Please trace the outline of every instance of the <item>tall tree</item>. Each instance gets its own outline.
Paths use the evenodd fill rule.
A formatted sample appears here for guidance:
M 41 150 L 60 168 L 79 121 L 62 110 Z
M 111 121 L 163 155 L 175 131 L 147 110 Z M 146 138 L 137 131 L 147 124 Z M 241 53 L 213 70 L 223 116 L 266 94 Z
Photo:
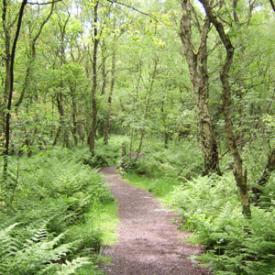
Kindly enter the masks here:
M 4 128 L 5 138 L 4 150 L 3 154 L 4 156 L 3 175 L 5 179 L 7 177 L 8 165 L 8 158 L 10 147 L 11 122 L 11 118 L 12 104 L 14 88 L 14 68 L 16 55 L 17 45 L 20 34 L 24 12 L 28 0 L 22 0 L 19 10 L 16 28 L 14 37 L 11 46 L 11 42 L 9 25 L 7 21 L 7 14 L 9 7 L 9 3 L 10 4 L 7 0 L 3 0 L 2 21 L 4 33 L 5 41 L 5 60 L 6 58 L 5 67 L 5 83 L 4 94 L 7 97 L 6 102 L 6 111 Z
M 198 111 L 199 125 L 199 136 L 204 159 L 204 174 L 216 173 L 221 174 L 219 166 L 219 156 L 217 142 L 212 119 L 210 113 L 208 99 L 209 101 L 208 65 L 207 58 L 208 60 L 207 39 L 210 24 L 208 18 L 205 18 L 202 27 L 200 23 L 194 7 L 192 5 L 190 0 L 182 0 L 182 12 L 180 36 L 184 50 L 184 54 L 189 68 L 189 72 L 193 87 L 193 92 L 196 98 Z M 192 24 L 196 25 L 200 35 L 200 43 L 198 49 L 196 49 L 192 37 L 192 30 L 194 27 Z M 194 14 L 196 22 L 192 20 Z
M 95 153 L 95 143 L 97 124 L 97 101 L 96 96 L 98 83 L 98 52 L 100 40 L 99 36 L 100 36 L 98 28 L 99 16 L 98 12 L 99 8 L 99 1 L 97 0 L 94 2 L 93 13 L 93 41 L 92 62 L 92 78 L 91 99 L 91 124 L 88 137 L 88 143 L 91 154 L 94 155 Z
M 18 108 L 22 103 L 26 93 L 30 87 L 30 83 L 32 78 L 35 60 L 36 58 L 36 49 L 39 38 L 40 37 L 42 33 L 44 28 L 50 19 L 52 15 L 54 10 L 55 3 L 54 0 L 51 4 L 50 10 L 46 17 L 43 20 L 34 36 L 30 38 L 30 45 L 29 54 L 28 58 L 29 58 L 27 66 L 23 85 L 21 93 L 19 97 L 19 98 L 15 104 L 15 107 Z M 30 29 L 30 37 L 32 34 Z
M 209 20 L 214 26 L 218 34 L 226 52 L 226 57 L 224 63 L 220 72 L 220 79 L 222 84 L 223 94 L 223 111 L 225 123 L 225 130 L 227 142 L 230 150 L 233 157 L 233 171 L 236 183 L 239 189 L 241 199 L 242 207 L 242 211 L 245 217 L 250 218 L 251 216 L 250 202 L 249 193 L 249 189 L 247 181 L 247 172 L 245 167 L 244 167 L 242 158 L 240 152 L 238 148 L 236 137 L 234 130 L 232 119 L 232 101 L 231 94 L 230 71 L 233 62 L 234 54 L 234 48 L 231 41 L 229 35 L 225 32 L 225 28 L 222 23 L 214 12 L 210 1 L 206 0 L 199 0 L 202 4 Z

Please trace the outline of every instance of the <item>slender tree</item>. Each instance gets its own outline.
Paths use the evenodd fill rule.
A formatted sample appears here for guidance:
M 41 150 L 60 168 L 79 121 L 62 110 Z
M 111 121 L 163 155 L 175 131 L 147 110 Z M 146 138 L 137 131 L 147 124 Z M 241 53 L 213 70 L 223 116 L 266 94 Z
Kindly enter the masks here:
M 36 56 L 36 49 L 39 38 L 40 37 L 42 33 L 44 28 L 50 19 L 52 15 L 54 10 L 55 3 L 54 0 L 51 4 L 51 7 L 49 12 L 45 18 L 44 18 L 37 31 L 31 40 L 30 43 L 29 58 L 26 71 L 22 90 L 18 100 L 15 104 L 15 107 L 18 109 L 22 103 L 26 93 L 30 87 L 30 83 L 32 78 L 33 72 L 33 67 L 35 62 Z
M 223 94 L 223 111 L 225 123 L 225 131 L 228 145 L 230 150 L 233 157 L 233 171 L 236 183 L 239 188 L 242 206 L 242 212 L 246 218 L 250 218 L 251 214 L 249 192 L 249 188 L 247 182 L 247 172 L 245 167 L 244 167 L 242 158 L 239 150 L 237 144 L 236 136 L 234 130 L 232 119 L 232 102 L 231 93 L 230 74 L 230 70 L 233 62 L 234 54 L 234 48 L 231 41 L 229 35 L 225 32 L 225 28 L 214 12 L 211 3 L 207 0 L 199 0 L 202 4 L 208 17 L 210 22 L 214 25 L 226 52 L 226 57 L 224 63 L 220 72 L 220 79 L 222 84 Z
M 28 0 L 23 0 L 21 3 L 18 16 L 14 39 L 10 50 L 10 31 L 8 27 L 7 18 L 8 2 L 5 0 L 3 0 L 3 6 L 2 17 L 3 25 L 5 40 L 5 47 L 6 51 L 5 52 L 6 56 L 5 69 L 6 74 L 4 93 L 7 97 L 6 107 L 5 124 L 4 130 L 5 136 L 4 153 L 3 151 L 4 159 L 3 172 L 4 180 L 7 176 L 8 166 L 8 158 L 10 147 L 11 121 L 12 103 L 13 98 L 14 86 L 14 66 L 16 55 L 17 45 L 20 34 L 24 13 L 25 8 Z
M 100 43 L 98 26 L 99 18 L 98 14 L 99 6 L 99 2 L 100 1 L 96 0 L 94 4 L 93 13 L 94 18 L 93 23 L 93 42 L 92 63 L 92 78 L 91 99 L 91 105 L 92 109 L 91 116 L 91 126 L 89 132 L 88 139 L 88 143 L 91 154 L 94 155 L 95 153 L 95 140 L 96 136 L 97 120 L 97 102 L 96 97 L 98 81 L 98 74 L 97 70 L 98 64 L 98 55 L 99 43 Z

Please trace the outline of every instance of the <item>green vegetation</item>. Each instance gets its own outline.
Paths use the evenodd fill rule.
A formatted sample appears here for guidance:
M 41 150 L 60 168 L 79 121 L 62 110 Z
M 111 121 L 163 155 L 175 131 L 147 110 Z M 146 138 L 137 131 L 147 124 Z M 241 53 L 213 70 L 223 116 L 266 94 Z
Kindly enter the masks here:
M 87 165 L 82 164 L 85 150 L 74 151 L 59 148 L 40 153 L 31 158 L 21 157 L 20 159 L 12 158 L 11 162 L 17 164 L 13 167 L 16 178 L 14 178 L 15 192 L 10 200 L 11 206 L 9 211 L 0 212 L 1 227 L 0 232 L 1 252 L 0 257 L 1 261 L 0 274 L 87 274 L 96 273 L 96 267 L 99 261 L 97 254 L 102 244 L 109 244 L 116 240 L 116 228 L 117 220 L 115 203 L 110 193 L 106 189 L 100 176 Z
M 174 179 L 175 178 L 169 178 L 165 177 L 163 178 L 159 177 L 155 178 L 149 178 L 135 174 L 129 173 L 130 174 L 126 174 L 125 179 L 130 183 L 134 185 L 139 188 L 149 191 L 164 202 L 168 202 L 170 198 L 170 192 L 174 191 L 175 186 L 179 186 L 180 182 L 179 181 Z
M 147 152 L 151 156 L 144 157 L 142 161 L 137 162 L 136 165 L 125 177 L 129 182 L 140 188 L 147 190 L 156 196 L 166 205 L 180 213 L 182 220 L 182 229 L 194 232 L 189 242 L 199 243 L 204 245 L 206 253 L 198 257 L 200 261 L 208 265 L 217 274 L 255 274 L 259 275 L 272 274 L 275 267 L 274 262 L 274 254 L 275 240 L 274 236 L 275 228 L 274 198 L 275 191 L 274 187 L 275 178 L 274 174 L 265 189 L 265 193 L 261 200 L 261 204 L 264 208 L 252 207 L 253 216 L 250 220 L 244 219 L 241 213 L 241 207 L 238 197 L 238 191 L 234 183 L 234 179 L 231 173 L 227 172 L 222 176 L 213 175 L 209 177 L 196 176 L 189 179 L 190 171 L 185 171 L 187 177 L 185 177 L 181 167 L 174 165 L 174 176 L 169 165 L 156 170 L 151 167 L 153 159 L 154 167 L 158 167 L 163 163 L 168 163 L 172 155 L 174 155 L 174 164 L 179 156 L 172 145 L 169 150 L 159 148 L 154 152 Z M 190 156 L 196 156 L 190 153 L 190 148 L 185 145 L 186 151 L 182 150 L 181 154 Z M 168 160 L 164 158 L 162 150 L 165 150 Z M 144 171 L 142 167 L 150 167 L 153 169 Z M 158 162 L 156 156 L 162 155 L 161 161 Z M 253 161 L 248 167 L 254 167 Z M 259 147 L 258 155 L 261 155 Z M 142 172 L 142 175 L 136 174 Z
M 116 207 L 96 169 L 105 166 L 118 166 L 120 172 L 137 185 L 148 190 L 182 212 L 184 228 L 194 231 L 194 240 L 205 245 L 207 252 L 201 259 L 209 264 L 217 274 L 263 275 L 272 273 L 274 258 L 275 145 L 274 140 L 275 127 L 274 112 L 275 54 L 274 48 L 275 26 L 275 0 L 143 0 L 81 0 L 1 0 L 0 5 L 0 201 L 0 275 L 35 274 L 89 274 L 96 271 L 101 245 L 116 242 L 115 230 L 117 222 Z

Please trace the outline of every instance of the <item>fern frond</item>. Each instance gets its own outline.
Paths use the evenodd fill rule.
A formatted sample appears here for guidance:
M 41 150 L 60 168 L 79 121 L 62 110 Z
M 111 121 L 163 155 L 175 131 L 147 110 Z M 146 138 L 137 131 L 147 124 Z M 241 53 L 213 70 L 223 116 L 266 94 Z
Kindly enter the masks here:
M 74 274 L 78 268 L 83 267 L 81 266 L 88 265 L 89 263 L 89 258 L 85 257 L 79 257 L 81 258 L 77 258 L 71 261 L 66 261 L 66 263 L 61 265 L 61 271 L 60 269 L 57 273 L 57 275 L 67 275 Z

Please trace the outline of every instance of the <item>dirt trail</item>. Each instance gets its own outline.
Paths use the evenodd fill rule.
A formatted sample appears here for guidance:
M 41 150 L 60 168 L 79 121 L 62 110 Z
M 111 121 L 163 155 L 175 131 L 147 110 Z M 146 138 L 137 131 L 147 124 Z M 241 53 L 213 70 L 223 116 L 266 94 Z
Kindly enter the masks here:
M 187 244 L 182 241 L 188 236 L 189 233 L 179 232 L 176 225 L 172 223 L 177 218 L 175 214 L 163 208 L 157 200 L 153 198 L 151 194 L 145 191 L 136 188 L 128 184 L 117 175 L 114 168 L 103 168 L 102 172 L 115 197 L 118 201 L 120 222 L 119 233 L 119 242 L 113 246 L 104 248 L 103 254 L 112 257 L 112 263 L 105 267 L 106 274 L 111 275 L 182 275 L 210 274 L 209 272 L 199 267 L 188 258 L 192 255 L 200 253 L 201 248 Z

